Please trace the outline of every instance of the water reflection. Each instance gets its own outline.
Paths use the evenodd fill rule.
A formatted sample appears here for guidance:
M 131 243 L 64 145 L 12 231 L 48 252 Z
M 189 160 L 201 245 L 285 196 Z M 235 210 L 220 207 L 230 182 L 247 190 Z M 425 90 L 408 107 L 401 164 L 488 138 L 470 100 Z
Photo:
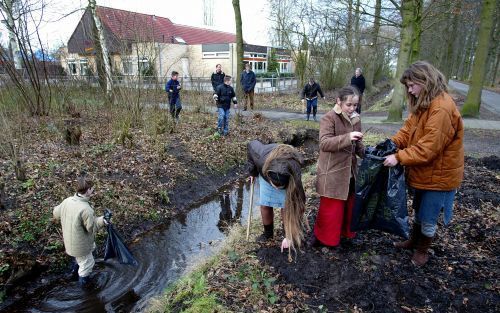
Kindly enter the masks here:
M 6 308 L 6 312 L 140 312 L 144 310 L 150 298 L 161 293 L 167 286 L 181 276 L 185 270 L 212 253 L 219 243 L 224 239 L 227 228 L 235 223 L 245 224 L 247 219 L 249 199 L 249 184 L 244 182 L 238 182 L 222 189 L 204 202 L 166 225 L 157 228 L 146 234 L 136 243 L 129 247 L 138 260 L 140 266 L 136 267 L 122 265 L 112 262 L 104 262 L 96 272 L 99 278 L 100 289 L 89 292 L 82 292 L 75 282 L 58 283 L 25 298 L 14 306 Z

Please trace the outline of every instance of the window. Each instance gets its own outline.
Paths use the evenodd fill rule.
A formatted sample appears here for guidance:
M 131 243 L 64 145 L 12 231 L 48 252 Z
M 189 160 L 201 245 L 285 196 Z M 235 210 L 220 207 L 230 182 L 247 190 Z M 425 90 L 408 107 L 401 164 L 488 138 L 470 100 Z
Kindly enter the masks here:
M 78 62 L 80 62 L 80 75 L 84 75 L 85 76 L 90 75 L 88 64 L 88 60 L 86 59 L 82 59 Z
M 126 75 L 132 75 L 134 74 L 133 67 L 133 62 L 129 59 L 122 59 L 123 74 Z
M 224 52 L 203 52 L 203 58 L 219 58 L 224 59 L 229 58 L 229 54 L 228 50 L 227 52 L 222 51 Z
M 280 72 L 286 73 L 289 72 L 288 63 L 280 63 Z
M 68 60 L 68 65 L 69 73 L 72 75 L 77 75 L 77 65 L 75 60 Z
M 149 67 L 149 62 L 147 58 L 145 57 L 141 57 L 143 58 L 139 58 L 138 63 L 138 67 L 140 72 L 147 70 Z

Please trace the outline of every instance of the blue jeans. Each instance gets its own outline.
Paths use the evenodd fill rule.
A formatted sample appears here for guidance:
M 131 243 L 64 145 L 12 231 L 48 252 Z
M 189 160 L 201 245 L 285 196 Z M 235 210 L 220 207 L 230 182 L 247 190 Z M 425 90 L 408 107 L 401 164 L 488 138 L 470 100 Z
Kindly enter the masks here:
M 318 99 L 317 97 L 313 99 L 307 99 L 307 118 L 309 119 L 310 114 L 312 108 L 313 116 L 314 117 L 315 117 L 317 112 L 317 107 Z
M 456 192 L 456 190 L 446 191 L 437 191 L 414 189 L 413 207 L 415 211 L 415 222 L 421 225 L 421 233 L 428 237 L 433 237 L 437 229 L 437 224 L 441 211 L 443 211 L 443 221 L 445 225 L 449 224 L 453 215 L 453 203 Z
M 169 108 L 172 118 L 178 118 L 179 114 L 182 109 L 182 104 L 179 96 L 178 98 L 173 98 L 169 99 Z
M 218 123 L 217 125 L 219 133 L 222 133 L 223 135 L 227 135 L 229 131 L 229 125 L 230 109 L 218 108 Z

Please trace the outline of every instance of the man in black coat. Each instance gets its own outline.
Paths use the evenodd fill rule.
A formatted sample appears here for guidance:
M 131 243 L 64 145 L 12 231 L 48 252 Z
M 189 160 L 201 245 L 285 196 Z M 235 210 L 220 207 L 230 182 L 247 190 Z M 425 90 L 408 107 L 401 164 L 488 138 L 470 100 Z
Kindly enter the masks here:
M 217 87 L 220 85 L 224 84 L 224 80 L 225 74 L 222 70 L 221 64 L 217 64 L 216 66 L 216 70 L 211 76 L 211 83 L 215 94 L 215 92 Z
M 359 102 L 356 110 L 360 115 L 361 111 L 361 108 L 362 98 L 365 88 L 365 79 L 362 74 L 362 72 L 360 68 L 355 69 L 355 74 L 351 79 L 351 85 L 357 88 L 360 94 L 359 97 Z

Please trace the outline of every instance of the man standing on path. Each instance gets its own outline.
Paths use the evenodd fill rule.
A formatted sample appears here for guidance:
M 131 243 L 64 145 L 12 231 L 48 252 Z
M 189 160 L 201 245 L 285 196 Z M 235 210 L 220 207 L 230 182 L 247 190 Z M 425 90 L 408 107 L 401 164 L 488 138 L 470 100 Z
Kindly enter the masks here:
M 224 84 L 224 80 L 225 74 L 222 70 L 221 64 L 217 64 L 216 66 L 216 70 L 211 76 L 211 82 L 214 92 L 214 94 L 218 86 Z
M 250 65 L 251 64 L 247 63 L 245 65 L 245 71 L 242 72 L 241 75 L 240 81 L 244 92 L 244 106 L 243 111 L 247 111 L 247 106 L 248 100 L 250 103 L 250 109 L 253 110 L 254 108 L 254 90 L 256 83 L 256 77 L 255 73 L 251 70 Z
M 311 110 L 312 108 L 313 118 L 316 122 L 317 105 L 318 99 L 318 92 L 322 98 L 325 99 L 324 95 L 319 84 L 315 82 L 314 78 L 310 78 L 308 83 L 305 86 L 301 94 L 302 102 L 307 101 L 307 121 L 309 121 Z
M 359 102 L 356 111 L 359 115 L 361 112 L 362 99 L 365 88 L 365 79 L 363 75 L 362 76 L 362 72 L 361 68 L 357 68 L 355 71 L 355 75 L 351 78 L 351 86 L 353 86 L 357 88 L 359 92 Z

